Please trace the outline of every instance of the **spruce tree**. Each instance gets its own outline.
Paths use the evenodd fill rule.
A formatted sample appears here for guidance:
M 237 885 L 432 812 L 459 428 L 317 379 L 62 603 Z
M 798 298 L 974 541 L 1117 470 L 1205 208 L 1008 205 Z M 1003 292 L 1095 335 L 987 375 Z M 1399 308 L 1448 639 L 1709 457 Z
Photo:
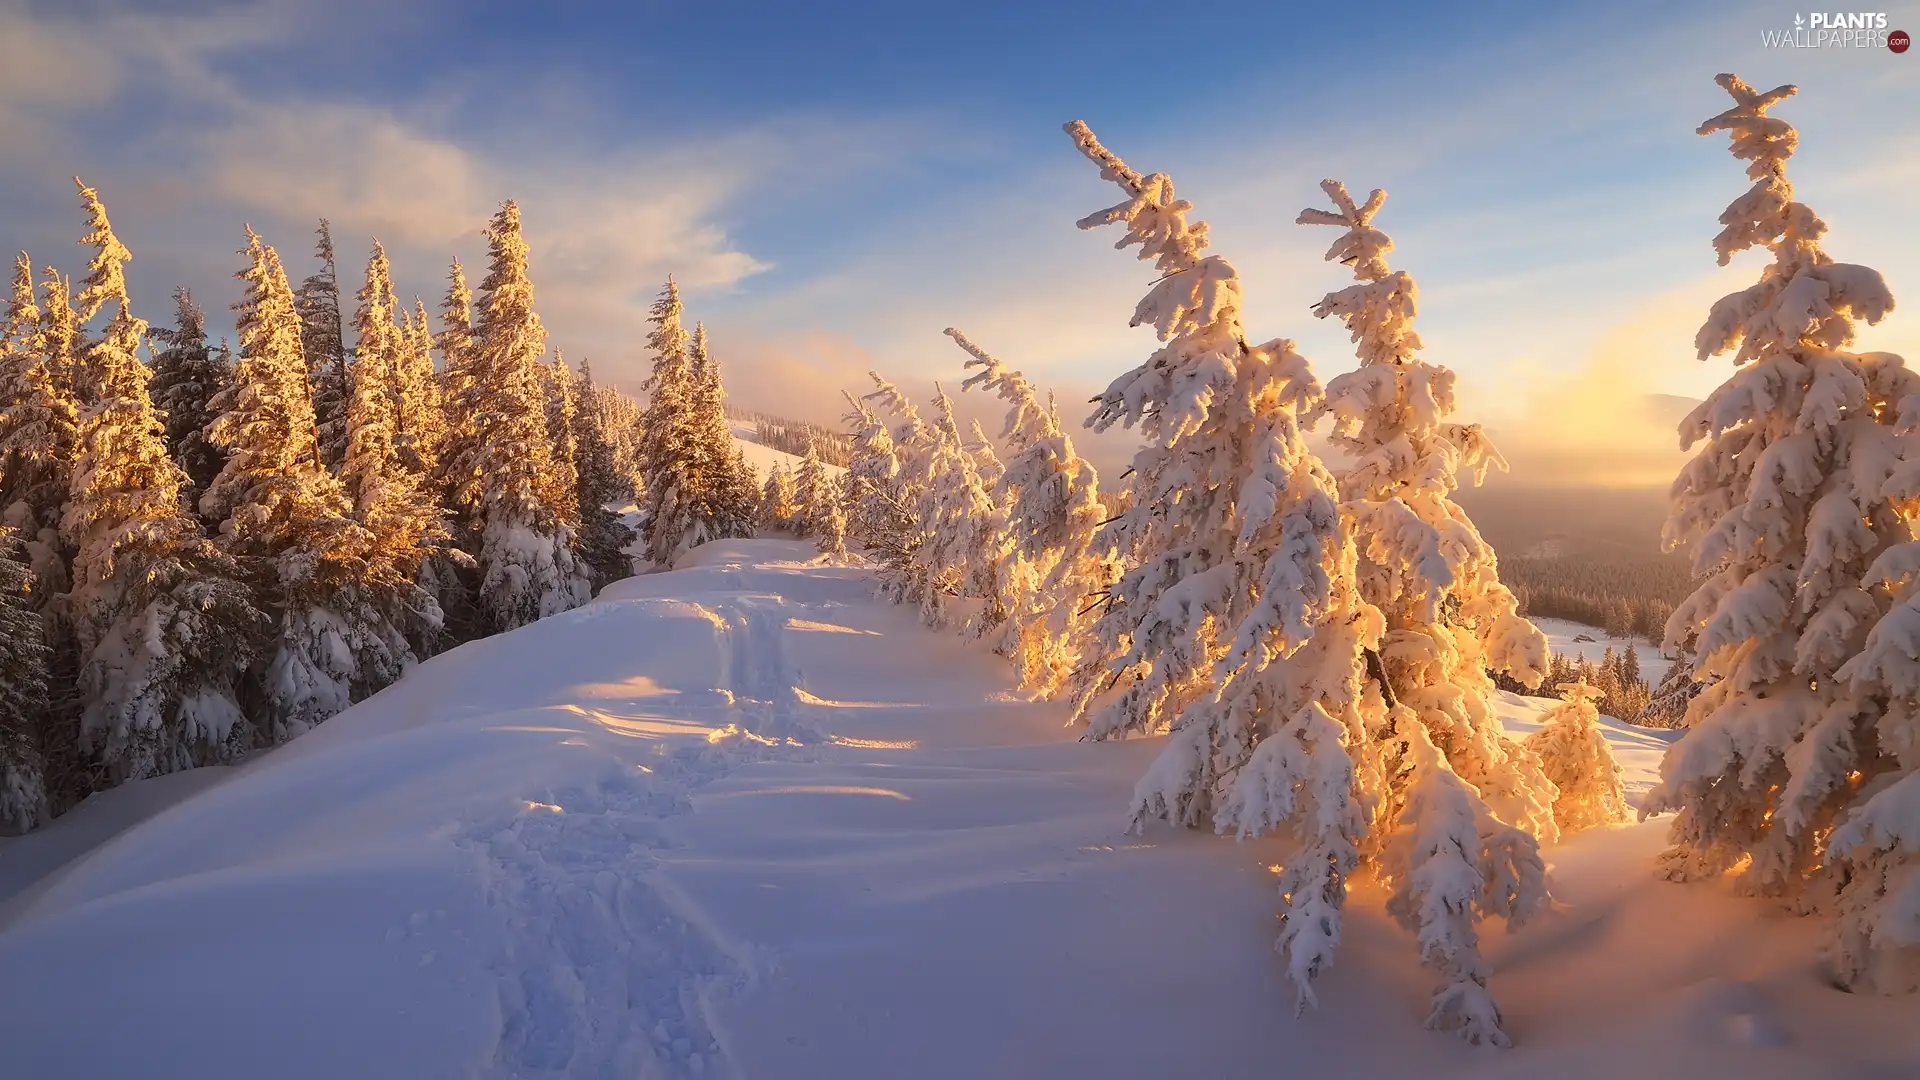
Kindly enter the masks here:
M 682 309 L 676 283 L 670 278 L 652 309 L 651 320 L 655 326 L 648 339 L 654 356 L 652 372 L 643 386 L 649 398 L 641 420 L 642 436 L 639 452 L 644 502 L 645 548 L 650 562 L 666 569 L 687 546 L 694 523 L 693 487 L 694 483 L 691 416 L 693 389 L 690 339 L 681 322 Z
M 24 252 L 20 253 L 0 337 L 0 522 L 16 528 L 25 544 L 25 554 L 37 577 L 35 608 L 45 607 L 44 598 L 66 590 L 65 554 L 58 540 L 58 525 L 66 503 L 77 438 L 78 408 L 70 393 L 71 375 L 62 380 L 57 373 L 71 367 L 74 359 L 54 347 L 35 301 L 30 260 Z M 49 300 L 66 307 L 63 289 L 53 291 Z
M 367 556 L 371 595 L 385 599 L 386 614 L 421 651 L 437 639 L 443 620 L 436 598 L 414 585 L 433 546 L 447 537 L 436 501 L 426 489 L 426 479 L 407 465 L 398 433 L 403 402 L 402 375 L 421 343 L 412 323 L 398 324 L 388 258 L 376 239 L 355 316 L 355 362 L 347 417 L 348 445 L 340 475 L 356 521 L 368 532 L 372 546 Z M 397 676 L 398 670 L 386 670 L 375 678 L 373 689 Z
M 1362 593 L 1388 620 L 1382 653 L 1397 697 L 1417 712 L 1451 767 L 1476 788 L 1497 817 L 1550 843 L 1557 835 L 1552 816 L 1553 791 L 1530 754 L 1505 734 L 1491 704 L 1490 670 L 1505 672 L 1527 686 L 1538 685 L 1547 668 L 1546 637 L 1518 613 L 1518 601 L 1499 580 L 1496 556 L 1453 497 L 1463 468 L 1478 482 L 1489 468 L 1507 466 L 1479 426 L 1448 421 L 1454 410 L 1454 373 L 1419 357 L 1423 342 L 1413 327 L 1418 289 L 1411 276 L 1387 265 L 1393 242 L 1373 223 L 1387 196 L 1377 188 L 1364 205 L 1356 204 L 1343 184 L 1329 179 L 1321 184 L 1335 208 L 1302 210 L 1298 223 L 1342 229 L 1325 258 L 1350 266 L 1357 283 L 1329 294 L 1313 309 L 1318 318 L 1339 317 L 1358 346 L 1360 366 L 1328 382 L 1324 410 L 1334 418 L 1330 440 L 1349 457 L 1338 477 L 1343 508 L 1353 523 Z
M 148 393 L 148 370 L 136 354 L 147 326 L 131 315 L 122 266 L 131 256 L 114 235 L 98 195 L 75 180 L 92 229 L 85 241 L 96 249 L 76 315 L 83 321 L 108 308 L 113 315 L 85 356 L 75 383 L 89 388 L 90 401 L 80 416 L 78 445 L 61 532 L 75 554 L 70 605 L 78 647 L 82 746 L 97 750 L 110 779 L 138 778 L 240 756 L 251 744 L 251 734 L 236 697 L 235 675 L 251 658 L 261 619 L 233 563 L 214 551 L 183 507 L 184 470 L 166 453 L 164 431 Z
M 189 479 L 188 501 L 195 503 L 225 463 L 225 454 L 206 437 L 205 429 L 217 416 L 210 403 L 232 383 L 231 357 L 208 346 L 204 315 L 186 288 L 175 289 L 176 321 L 174 328 L 152 331 L 151 338 L 162 346 L 155 354 L 150 389 L 155 405 L 163 413 L 168 451 L 181 464 Z
M 770 470 L 763 487 L 760 513 L 762 525 L 769 529 L 798 531 L 800 518 L 797 488 L 793 475 L 782 462 L 776 462 Z
M 849 535 L 870 552 L 882 569 L 881 579 L 884 584 L 891 574 L 886 568 L 904 566 L 918 531 L 898 492 L 902 466 L 891 428 L 861 398 L 842 392 L 850 411 L 844 416 L 851 428 L 852 456 L 848 469 Z
M 1704 684 L 1695 678 L 1697 662 L 1690 644 L 1682 644 L 1668 669 L 1651 691 L 1647 703 L 1636 718 L 1623 718 L 1644 726 L 1667 729 L 1684 728 L 1688 707 L 1704 688 Z
M 1304 447 L 1297 413 L 1317 400 L 1319 389 L 1289 341 L 1276 340 L 1255 348 L 1244 341 L 1238 273 L 1222 256 L 1203 254 L 1209 243 L 1206 225 L 1185 220 L 1192 204 L 1176 198 L 1169 176 L 1138 174 L 1099 143 L 1084 123 L 1066 128 L 1078 149 L 1127 195 L 1125 202 L 1080 220 L 1083 230 L 1119 223 L 1126 232 L 1117 246 L 1137 245 L 1162 275 L 1136 309 L 1132 325 L 1151 324 L 1165 344 L 1141 365 L 1116 379 L 1098 399 L 1089 427 L 1140 426 L 1148 444 L 1133 459 L 1135 503 L 1101 531 L 1101 545 L 1133 568 L 1113 587 L 1075 676 L 1073 705 L 1096 739 L 1163 729 L 1214 688 L 1213 663 L 1258 597 L 1265 558 L 1244 545 L 1276 513 L 1300 549 L 1311 593 L 1298 597 L 1286 628 L 1293 647 L 1313 636 L 1313 623 L 1331 602 L 1336 576 L 1339 530 L 1323 467 Z M 1162 601 L 1175 588 L 1181 604 Z M 1198 788 L 1199 810 L 1209 802 Z
M 412 657 L 396 618 L 399 603 L 379 561 L 374 535 L 355 521 L 343 483 L 322 464 L 296 301 L 276 252 L 248 227 L 247 266 L 235 274 L 246 287 L 236 308 L 241 349 L 233 387 L 214 402 L 223 413 L 210 427 L 210 436 L 229 453 L 227 462 L 200 502 L 203 514 L 220 520 L 218 544 L 246 567 L 260 601 L 274 619 L 265 661 L 253 671 L 250 689 L 256 718 L 268 743 L 285 742 L 397 677 Z
M 58 393 L 83 405 L 91 402 L 83 386 L 83 369 L 82 358 L 88 347 L 88 339 L 75 308 L 70 278 L 50 266 L 43 269 L 42 275 L 39 332 L 41 353 L 45 358 Z
M 70 600 L 72 549 L 62 532 L 79 440 L 79 406 L 73 391 L 80 335 L 66 280 L 49 268 L 45 285 L 46 307 L 36 304 L 30 259 L 22 252 L 17 262 L 4 328 L 0 328 L 0 525 L 12 527 L 21 541 L 20 555 L 31 574 L 25 602 L 42 619 L 49 681 L 45 703 L 36 719 L 34 740 L 49 808 L 55 814 L 98 788 L 100 767 L 83 746 L 78 689 L 80 662 Z
M 334 249 L 327 220 L 321 219 L 317 228 L 315 256 L 322 268 L 302 282 L 295 295 L 295 308 L 300 320 L 302 351 L 305 358 L 322 461 L 330 469 L 337 470 L 346 453 L 346 410 L 350 387 L 348 361 Z
M 545 421 L 550 453 L 548 470 L 542 481 L 542 502 L 555 508 L 562 521 L 578 537 L 581 518 L 579 498 L 578 446 L 576 434 L 577 414 L 576 389 L 573 376 L 557 348 L 553 362 L 538 369 L 545 414 Z
M 995 504 L 977 470 L 976 457 L 968 452 L 954 415 L 951 398 L 936 384 L 933 427 L 935 439 L 927 468 L 930 481 L 924 488 L 916 510 L 922 541 L 914 555 L 914 578 L 925 584 L 920 601 L 921 617 L 931 626 L 951 625 L 953 599 L 977 599 L 991 606 L 995 598 L 985 584 L 975 556 L 989 545 L 1000 529 Z M 801 500 L 813 533 L 815 509 L 828 496 L 827 477 L 812 492 L 804 468 L 800 480 Z M 818 465 L 817 450 L 810 450 L 811 460 Z
M 1798 133 L 1769 109 L 1797 92 L 1791 85 L 1760 93 L 1732 74 L 1716 79 L 1735 104 L 1699 127 L 1699 134 L 1727 133 L 1753 184 L 1724 211 L 1714 245 L 1722 266 L 1749 247 L 1772 255 L 1758 282 L 1716 301 L 1694 341 L 1701 359 L 1732 352 L 1735 372 L 1681 422 L 1682 445 L 1699 448 L 1673 485 L 1667 540 L 1690 546 L 1700 586 L 1668 620 L 1668 642 L 1693 647 L 1695 679 L 1707 684 L 1687 709 L 1687 732 L 1668 752 L 1642 814 L 1676 811 L 1665 867 L 1674 878 L 1713 877 L 1737 870 L 1746 889 L 1832 916 L 1831 976 L 1842 987 L 1891 993 L 1920 990 L 1920 887 L 1920 758 L 1920 676 L 1914 509 L 1920 502 L 1920 379 L 1896 354 L 1851 352 L 1857 320 L 1878 323 L 1895 305 L 1883 277 L 1869 267 L 1835 262 L 1820 245 L 1827 226 L 1797 195 L 1786 174 Z
M 1109 556 L 1132 567 L 1116 582 L 1075 675 L 1075 712 L 1091 715 L 1091 738 L 1171 727 L 1170 737 L 1134 793 L 1135 826 L 1157 819 L 1251 836 L 1275 831 L 1292 843 L 1278 886 L 1287 913 L 1279 941 L 1303 1007 L 1314 1000 L 1312 981 L 1333 959 L 1349 877 L 1365 861 L 1372 861 L 1389 887 L 1388 909 L 1416 935 L 1423 959 L 1438 977 L 1428 1024 L 1474 1041 L 1507 1044 L 1477 945 L 1476 923 L 1491 914 L 1517 925 L 1546 904 L 1544 868 L 1533 836 L 1496 816 L 1435 742 L 1431 701 L 1401 698 L 1385 664 L 1418 656 L 1395 650 L 1415 643 L 1387 637 L 1388 617 L 1364 595 L 1354 519 L 1332 474 L 1305 443 L 1304 424 L 1328 400 L 1289 340 L 1249 345 L 1241 321 L 1244 301 L 1236 269 L 1219 255 L 1204 255 L 1209 236 L 1164 175 L 1135 173 L 1077 121 L 1067 127 L 1078 149 L 1127 194 L 1127 201 L 1082 220 L 1083 229 L 1118 223 L 1162 274 L 1136 309 L 1134 323 L 1154 326 L 1165 345 L 1101 394 L 1090 426 L 1141 425 L 1148 445 L 1136 455 L 1131 500 L 1100 538 Z
M 998 498 L 1004 505 L 1004 535 L 990 547 L 1000 564 L 994 578 L 1010 623 L 1002 650 L 1014 661 L 1022 685 L 1048 695 L 1056 691 L 1073 666 L 1075 641 L 1083 627 L 1079 618 L 1089 596 L 1106 583 L 1102 567 L 1093 554 L 1096 533 L 1106 514 L 1099 503 L 1097 473 L 1075 450 L 1050 403 L 1045 403 L 1025 376 L 976 346 L 960 330 L 949 328 L 946 332 L 970 357 L 965 366 L 982 369 L 963 382 L 963 390 L 978 386 L 991 390 L 1009 405 L 1002 436 L 1013 454 L 997 478 Z
M 595 388 L 594 399 L 599 422 L 611 450 L 614 475 L 617 481 L 617 499 L 639 501 L 643 491 L 640 463 L 640 452 L 643 433 L 641 423 L 643 408 L 634 399 L 610 387 L 601 386 Z
M 623 482 L 616 469 L 614 449 L 605 429 L 602 394 L 594 384 L 589 363 L 582 360 L 578 377 L 578 408 L 575 413 L 576 472 L 578 480 L 577 502 L 581 518 L 579 551 L 592 573 L 596 591 L 610 582 L 632 575 L 632 560 L 626 549 L 634 542 L 634 534 L 612 507 L 622 497 Z
M 1605 693 L 1599 688 L 1580 681 L 1559 685 L 1563 702 L 1545 715 L 1541 728 L 1527 737 L 1525 745 L 1541 759 L 1545 773 L 1556 784 L 1555 817 L 1564 835 L 1603 825 L 1626 821 L 1630 815 L 1622 780 L 1622 771 L 1600 726 L 1600 714 L 1595 704 Z
M 479 489 L 473 478 L 459 474 L 462 468 L 481 459 L 477 425 L 466 410 L 475 403 L 471 375 L 474 346 L 471 297 L 461 262 L 454 258 L 448 272 L 448 288 L 440 307 L 441 330 L 432 339 L 440 354 L 441 368 L 437 376 L 439 441 L 430 485 L 443 508 L 450 539 L 424 564 L 422 585 L 435 595 L 446 619 L 446 635 L 456 642 L 472 640 L 491 632 L 488 617 L 478 604 L 479 571 L 473 555 L 480 550 L 480 509 L 464 500 Z
M 797 535 L 806 538 L 813 538 L 817 532 L 819 515 L 829 497 L 827 481 L 829 480 L 819 455 L 816 441 L 809 436 L 806 443 L 805 454 L 795 474 L 794 483 Z
M 533 307 L 533 290 L 517 204 L 507 201 L 488 225 L 490 268 L 482 286 L 477 329 L 470 356 L 457 367 L 462 372 L 452 412 L 460 433 L 450 471 L 456 482 L 456 504 L 468 509 L 480 575 L 477 604 L 493 628 L 504 631 L 584 603 L 591 595 L 588 570 L 578 561 L 561 507 L 548 502 L 552 449 L 540 387 L 539 359 L 545 348 L 545 331 Z
M 432 353 L 434 343 L 423 301 L 416 298 L 413 313 L 403 326 L 394 379 L 395 429 L 396 448 L 404 466 L 430 491 L 439 472 L 439 460 L 445 440 L 445 425 L 440 383 L 435 374 Z
M 50 706 L 48 682 L 49 649 L 45 644 L 41 620 L 32 606 L 33 574 L 18 558 L 18 536 L 11 528 L 0 524 L 0 829 L 22 833 L 44 822 L 50 814 L 44 765 L 39 744 L 39 729 Z
M 848 555 L 846 544 L 847 504 L 844 487 L 844 476 L 829 475 L 824 480 L 823 502 L 814 516 L 813 529 L 817 549 L 821 556 L 832 563 L 843 563 Z
M 1603 651 L 1603 655 L 1598 667 L 1594 687 L 1599 691 L 1603 709 L 1613 713 L 1620 697 L 1619 656 L 1610 644 Z
M 933 463 L 939 436 L 897 386 L 875 372 L 868 373 L 877 388 L 854 403 L 856 411 L 856 454 L 854 465 L 861 488 L 856 517 L 872 519 L 873 537 L 862 539 L 874 552 L 881 596 L 895 603 L 925 607 L 932 584 L 925 575 L 926 564 L 917 554 L 927 540 L 920 513 L 935 478 Z M 889 429 L 865 403 L 871 401 L 897 419 L 896 425 Z
M 704 324 L 696 324 L 689 351 L 690 385 L 689 439 L 693 455 L 692 471 L 696 479 L 697 527 L 702 540 L 750 537 L 756 524 L 759 490 L 735 438 L 726 413 L 725 392 L 718 361 L 709 351 Z
M 464 411 L 474 400 L 471 388 L 471 365 L 474 345 L 471 296 L 461 263 L 456 258 L 449 267 L 449 288 L 441 304 L 441 326 L 435 342 L 441 354 L 440 396 L 443 433 L 439 464 L 439 477 L 450 498 L 476 489 L 470 479 L 456 474 L 460 464 L 477 460 L 476 429 L 471 416 Z M 458 520 L 472 520 L 477 508 L 457 502 L 453 508 L 462 512 Z
M 1066 128 L 1077 148 L 1126 194 L 1125 202 L 1079 221 L 1085 230 L 1116 223 L 1162 275 L 1136 309 L 1132 324 L 1151 324 L 1164 345 L 1099 396 L 1089 427 L 1140 426 L 1147 444 L 1135 455 L 1133 499 L 1099 535 L 1103 555 L 1130 567 L 1112 586 L 1073 673 L 1073 712 L 1088 718 L 1090 739 L 1173 729 L 1161 753 L 1136 786 L 1132 809 L 1135 829 L 1155 819 L 1242 834 L 1288 833 L 1299 854 L 1286 863 L 1279 888 L 1287 915 L 1279 941 L 1302 1008 L 1315 1000 L 1311 982 L 1332 962 L 1350 875 L 1378 845 L 1374 809 L 1385 774 L 1379 738 L 1396 721 L 1387 688 L 1367 678 L 1362 651 L 1378 642 L 1379 614 L 1358 597 L 1353 580 L 1354 550 L 1341 525 L 1332 478 L 1306 445 L 1300 415 L 1319 401 L 1320 388 L 1289 340 L 1247 344 L 1238 271 L 1220 255 L 1206 255 L 1208 228 L 1186 219 L 1192 204 L 1176 198 L 1169 176 L 1136 173 L 1077 121 Z

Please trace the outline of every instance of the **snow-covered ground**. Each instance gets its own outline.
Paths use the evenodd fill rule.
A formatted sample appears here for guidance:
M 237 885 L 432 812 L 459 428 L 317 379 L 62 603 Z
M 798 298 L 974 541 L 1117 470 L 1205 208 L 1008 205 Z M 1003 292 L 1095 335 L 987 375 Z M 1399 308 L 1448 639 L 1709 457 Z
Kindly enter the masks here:
M 1550 618 L 1531 618 L 1535 625 L 1547 635 L 1552 652 L 1599 663 L 1608 647 L 1620 653 L 1628 642 L 1622 639 L 1609 638 L 1604 630 L 1569 620 Z M 1671 663 L 1659 646 L 1643 638 L 1631 638 L 1632 645 L 1637 653 L 1643 679 L 1650 685 L 1658 685 Z M 1583 637 L 1590 640 L 1576 640 Z
M 1156 742 L 1079 744 L 1056 706 L 1020 701 L 1001 661 L 873 599 L 863 570 L 817 565 L 801 544 L 747 540 L 698 548 L 680 570 L 617 582 L 590 606 L 454 650 L 300 739 L 176 801 L 128 787 L 75 814 L 114 818 L 114 801 L 146 797 L 165 808 L 19 891 L 0 917 L 0 1076 L 290 1078 L 721 1077 L 840 1080 L 1291 1076 L 1887 1078 L 1920 1074 L 1913 1000 L 1852 997 L 1826 985 L 1815 961 L 1816 926 L 1716 888 L 1654 881 L 1660 823 L 1590 833 L 1550 852 L 1561 907 L 1515 934 L 1490 926 L 1486 942 L 1514 1050 L 1475 1049 L 1420 1029 L 1431 987 L 1372 884 L 1357 885 L 1336 967 L 1319 981 L 1323 1007 L 1296 1020 L 1274 937 L 1273 846 L 1198 833 L 1121 835 L 1126 797 Z M 1611 726 L 1633 786 L 1644 791 L 1664 735 Z M 1541 703 L 1503 696 L 1500 709 L 1517 731 L 1535 722 Z

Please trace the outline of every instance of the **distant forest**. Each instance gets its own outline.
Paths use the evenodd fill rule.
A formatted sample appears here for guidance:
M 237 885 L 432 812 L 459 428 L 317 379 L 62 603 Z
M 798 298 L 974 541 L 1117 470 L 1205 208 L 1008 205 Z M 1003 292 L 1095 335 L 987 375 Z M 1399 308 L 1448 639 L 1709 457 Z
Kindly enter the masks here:
M 1661 529 L 1666 513 L 1666 492 L 1652 489 L 1624 490 L 1589 488 L 1544 489 L 1503 485 L 1496 478 L 1488 487 L 1462 489 L 1455 497 L 1499 554 L 1500 578 L 1514 590 L 1526 615 L 1571 620 L 1601 629 L 1613 637 L 1639 636 L 1659 643 L 1669 614 L 1692 591 L 1691 573 L 1687 554 L 1661 551 Z M 802 457 L 811 438 L 824 462 L 845 466 L 851 459 L 848 435 L 833 427 L 728 405 L 730 418 L 753 425 L 758 443 Z M 1113 513 L 1125 505 L 1120 491 L 1103 491 L 1102 500 Z
M 1527 614 L 1575 621 L 1598 627 L 1612 636 L 1640 635 L 1658 642 L 1671 611 L 1692 591 L 1689 557 L 1683 552 L 1667 553 L 1661 550 L 1661 529 L 1666 513 L 1665 491 L 1580 488 L 1552 490 L 1501 486 L 1497 482 L 1484 489 L 1463 489 L 1456 498 L 1499 554 L 1501 579 L 1516 591 Z
M 829 464 L 845 467 L 851 462 L 851 443 L 846 433 L 838 429 L 758 411 L 745 409 L 728 404 L 726 408 L 729 419 L 750 424 L 754 427 L 754 440 L 760 444 L 802 458 L 806 457 L 809 440 L 815 444 L 819 458 Z
M 1640 637 L 1659 644 L 1669 615 L 1693 588 L 1687 554 L 1662 552 L 1660 539 L 1667 503 L 1665 491 L 1582 488 L 1548 489 L 1503 485 L 1496 479 L 1488 487 L 1462 489 L 1455 497 L 1499 554 L 1501 580 L 1514 590 L 1526 615 L 1582 622 L 1615 638 Z M 733 420 L 754 425 L 756 442 L 802 457 L 811 438 L 822 460 L 841 466 L 849 463 L 851 448 L 846 434 L 827 426 L 728 405 Z M 1614 675 L 1622 689 L 1618 696 L 1609 691 L 1604 706 L 1638 712 L 1651 688 L 1631 689 L 1642 681 L 1635 669 Z M 1109 514 L 1118 513 L 1127 503 L 1124 490 L 1100 492 Z

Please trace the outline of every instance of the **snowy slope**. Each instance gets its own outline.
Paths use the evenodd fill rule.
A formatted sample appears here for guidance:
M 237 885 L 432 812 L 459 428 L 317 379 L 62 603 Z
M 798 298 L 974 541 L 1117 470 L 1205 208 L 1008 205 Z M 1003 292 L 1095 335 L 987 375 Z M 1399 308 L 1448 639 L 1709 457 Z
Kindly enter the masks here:
M 1626 640 L 1609 638 L 1604 630 L 1569 620 L 1549 618 L 1532 618 L 1533 622 L 1548 638 L 1552 653 L 1586 659 L 1597 664 L 1609 647 L 1619 654 L 1627 644 Z M 1671 663 L 1659 646 L 1643 638 L 1631 638 L 1632 645 L 1638 654 L 1642 677 L 1651 686 L 1658 685 Z M 1591 639 L 1586 641 L 1575 640 L 1582 637 Z
M 1515 1050 L 1476 1050 L 1419 1029 L 1430 987 L 1372 885 L 1360 885 L 1320 1011 L 1294 1020 L 1273 938 L 1272 846 L 1191 834 L 1120 835 L 1127 793 L 1156 743 L 1078 744 L 1059 710 L 1008 694 L 1004 663 L 873 600 L 863 571 L 812 564 L 804 545 L 752 540 L 698 548 L 681 570 L 618 582 L 588 607 L 455 650 L 313 732 L 127 831 L 33 890 L 0 935 L 0 1040 L 8 1076 L 249 1078 L 620 1077 L 893 1078 L 1374 1077 L 1893 1077 L 1920 1059 L 1910 1000 L 1857 998 L 1827 988 L 1813 965 L 1814 927 L 1715 889 L 1654 882 L 1659 823 L 1592 834 L 1551 852 L 1563 907 L 1514 935 L 1490 928 L 1488 946 Z M 1636 789 L 1645 789 L 1659 735 L 1615 729 Z M 1538 702 L 1507 697 L 1500 709 L 1517 730 L 1538 717 Z
M 755 440 L 755 426 L 749 421 L 731 421 L 734 438 L 745 459 L 760 479 L 764 480 L 776 464 L 784 464 L 788 469 L 797 471 L 804 459 L 798 456 L 763 445 Z M 842 466 L 823 464 L 829 475 L 837 475 L 845 471 Z

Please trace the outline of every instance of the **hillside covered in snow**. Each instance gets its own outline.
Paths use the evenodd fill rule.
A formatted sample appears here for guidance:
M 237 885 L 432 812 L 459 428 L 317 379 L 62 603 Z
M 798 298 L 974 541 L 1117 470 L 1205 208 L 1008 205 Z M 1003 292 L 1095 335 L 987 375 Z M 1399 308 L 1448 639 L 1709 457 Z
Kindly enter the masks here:
M 1593 830 L 1547 851 L 1557 903 L 1521 930 L 1487 929 L 1485 945 L 1516 1047 L 1502 1054 L 1420 1031 L 1431 985 L 1372 883 L 1355 881 L 1338 965 L 1319 980 L 1321 1008 L 1295 1020 L 1273 933 L 1272 844 L 1164 828 L 1124 833 L 1127 794 L 1163 740 L 1079 743 L 1060 708 L 1011 693 L 1005 662 L 874 598 L 867 570 L 823 564 L 801 543 L 725 541 L 697 549 L 679 570 L 616 582 L 587 606 L 454 649 L 300 739 L 231 769 L 158 778 L 98 796 L 100 818 L 183 776 L 221 778 L 56 868 L 60 846 L 85 847 L 92 805 L 0 849 L 0 867 L 30 860 L 47 876 L 0 899 L 0 1036 L 9 1075 L 234 1078 L 641 1077 L 1030 1078 L 1272 1075 L 1275 1068 L 1356 1076 L 1888 1078 L 1920 1058 L 1906 1000 L 1839 993 L 1816 970 L 1814 927 L 1712 887 L 1672 887 L 1649 871 L 1666 822 Z M 1668 736 L 1607 723 L 1634 794 L 1648 787 Z M 1497 705 L 1509 732 L 1530 731 L 1548 702 L 1502 694 Z

